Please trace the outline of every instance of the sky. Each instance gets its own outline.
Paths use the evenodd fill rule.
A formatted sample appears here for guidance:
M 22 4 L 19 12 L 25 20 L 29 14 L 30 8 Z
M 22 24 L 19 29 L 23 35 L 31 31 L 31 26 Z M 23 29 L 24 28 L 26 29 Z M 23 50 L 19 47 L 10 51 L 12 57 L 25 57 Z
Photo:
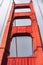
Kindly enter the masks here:
M 5 27 L 7 23 L 7 21 L 11 7 L 13 0 L 0 0 L 0 44 L 1 44 L 4 32 Z M 22 55 L 26 56 L 30 55 L 28 56 L 32 55 L 32 48 L 31 44 L 32 46 L 32 41 L 31 37 L 26 37 L 28 36 L 24 37 L 19 37 L 15 38 L 17 39 L 17 45 L 18 49 L 17 47 L 18 51 L 18 56 L 24 56 Z M 31 0 L 33 1 L 33 5 L 35 12 L 38 23 L 40 30 L 42 41 L 43 43 L 43 0 Z M 31 25 L 31 20 L 30 19 L 26 20 L 28 19 L 23 20 L 25 19 L 21 20 L 20 18 L 19 20 L 15 20 L 14 23 L 16 21 L 16 26 L 20 26 L 24 25 L 22 26 Z M 10 52 L 10 56 L 16 56 L 16 48 L 15 39 L 14 37 L 11 43 Z M 29 0 L 14 0 L 16 4 L 17 3 L 27 3 L 31 1 Z M 18 12 L 22 11 L 26 11 L 27 12 L 31 10 L 27 9 L 23 10 L 25 9 L 21 10 L 15 10 L 15 12 L 19 11 Z M 15 23 L 12 24 L 15 25 Z M 39 8 L 40 5 L 40 10 Z M 39 6 L 38 4 L 39 2 Z M 37 4 L 37 2 L 38 2 L 38 3 Z M 19 42 L 19 40 L 20 40 L 20 41 Z M 25 43 L 25 44 L 24 45 L 24 43 Z

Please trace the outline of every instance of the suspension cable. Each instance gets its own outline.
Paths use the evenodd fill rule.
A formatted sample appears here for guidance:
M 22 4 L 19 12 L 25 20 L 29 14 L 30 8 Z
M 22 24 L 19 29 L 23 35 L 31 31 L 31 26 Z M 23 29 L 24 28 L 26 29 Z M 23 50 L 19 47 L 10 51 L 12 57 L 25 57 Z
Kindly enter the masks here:
M 41 16 L 43 20 L 43 15 L 39 4 L 38 0 L 37 1 L 37 2 L 41 15 Z
M 4 1 L 5 0 L 2 0 L 0 6 L 1 7 Z
M 0 33 L 0 38 L 3 32 L 3 27 L 5 23 L 6 17 L 7 15 L 9 10 L 9 6 L 7 12 L 7 13 L 6 13 L 3 25 Z M 9 5 L 10 7 L 11 0 L 10 1 Z M 3 0 L 3 1 L 4 1 L 5 0 Z

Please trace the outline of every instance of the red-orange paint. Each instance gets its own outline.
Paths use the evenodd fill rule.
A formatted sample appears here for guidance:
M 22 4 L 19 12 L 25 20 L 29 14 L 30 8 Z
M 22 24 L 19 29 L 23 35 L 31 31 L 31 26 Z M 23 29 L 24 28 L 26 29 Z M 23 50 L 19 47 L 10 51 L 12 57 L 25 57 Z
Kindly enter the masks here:
M 4 33 L 2 41 L 2 45 L 0 47 L 0 65 L 2 64 L 3 65 L 43 65 L 43 56 L 42 43 L 39 29 L 37 22 L 37 21 L 34 10 L 33 5 L 33 4 L 31 1 L 30 3 L 22 4 L 18 4 L 12 3 L 12 6 L 9 16 L 6 27 Z M 20 34 L 18 33 L 23 34 L 28 34 L 26 33 L 30 34 L 31 38 L 32 36 L 32 40 L 33 48 L 34 48 L 32 57 L 9 57 L 9 52 L 11 39 L 14 38 L 12 36 L 16 34 Z M 13 20 L 15 19 L 19 19 L 17 18 L 21 19 L 19 18 L 30 18 L 31 20 L 32 21 L 30 26 L 20 26 L 22 27 L 18 26 L 12 26 Z M 17 8 L 19 9 L 20 8 L 30 8 L 31 10 L 31 12 L 25 12 L 17 13 L 19 12 L 15 13 L 14 10 L 15 9 Z

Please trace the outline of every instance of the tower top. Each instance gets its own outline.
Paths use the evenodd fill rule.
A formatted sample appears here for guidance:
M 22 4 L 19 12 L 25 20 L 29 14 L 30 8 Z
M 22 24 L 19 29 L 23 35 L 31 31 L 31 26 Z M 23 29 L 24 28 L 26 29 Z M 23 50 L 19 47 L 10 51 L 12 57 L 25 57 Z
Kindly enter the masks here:
M 32 2 L 32 0 L 29 1 Z

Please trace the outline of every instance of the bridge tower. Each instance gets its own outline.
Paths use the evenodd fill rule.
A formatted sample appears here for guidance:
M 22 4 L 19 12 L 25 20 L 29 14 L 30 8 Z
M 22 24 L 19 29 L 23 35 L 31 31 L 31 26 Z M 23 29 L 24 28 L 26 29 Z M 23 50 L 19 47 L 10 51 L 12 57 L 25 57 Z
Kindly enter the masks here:
M 11 9 L 8 20 L 7 21 L 6 27 L 5 28 L 3 37 L 2 42 L 0 48 L 0 65 L 43 65 L 43 49 L 42 44 L 41 37 L 38 25 L 36 17 L 34 10 L 33 3 L 32 2 L 28 3 L 20 4 L 15 4 L 13 1 Z M 21 35 L 25 35 L 25 34 L 29 36 L 31 36 L 32 40 L 32 44 L 34 49 L 33 50 L 33 55 L 30 57 L 9 57 L 10 52 L 9 51 L 11 43 L 10 45 L 10 43 L 12 39 L 15 35 L 18 35 L 19 37 L 19 33 Z M 18 19 L 23 19 L 21 18 L 26 19 L 24 18 L 31 19 L 31 21 L 32 21 L 30 26 L 13 26 L 12 23 L 13 25 L 13 20 Z M 30 8 L 31 10 L 31 12 L 14 12 L 15 9 L 20 9 L 21 8 Z

